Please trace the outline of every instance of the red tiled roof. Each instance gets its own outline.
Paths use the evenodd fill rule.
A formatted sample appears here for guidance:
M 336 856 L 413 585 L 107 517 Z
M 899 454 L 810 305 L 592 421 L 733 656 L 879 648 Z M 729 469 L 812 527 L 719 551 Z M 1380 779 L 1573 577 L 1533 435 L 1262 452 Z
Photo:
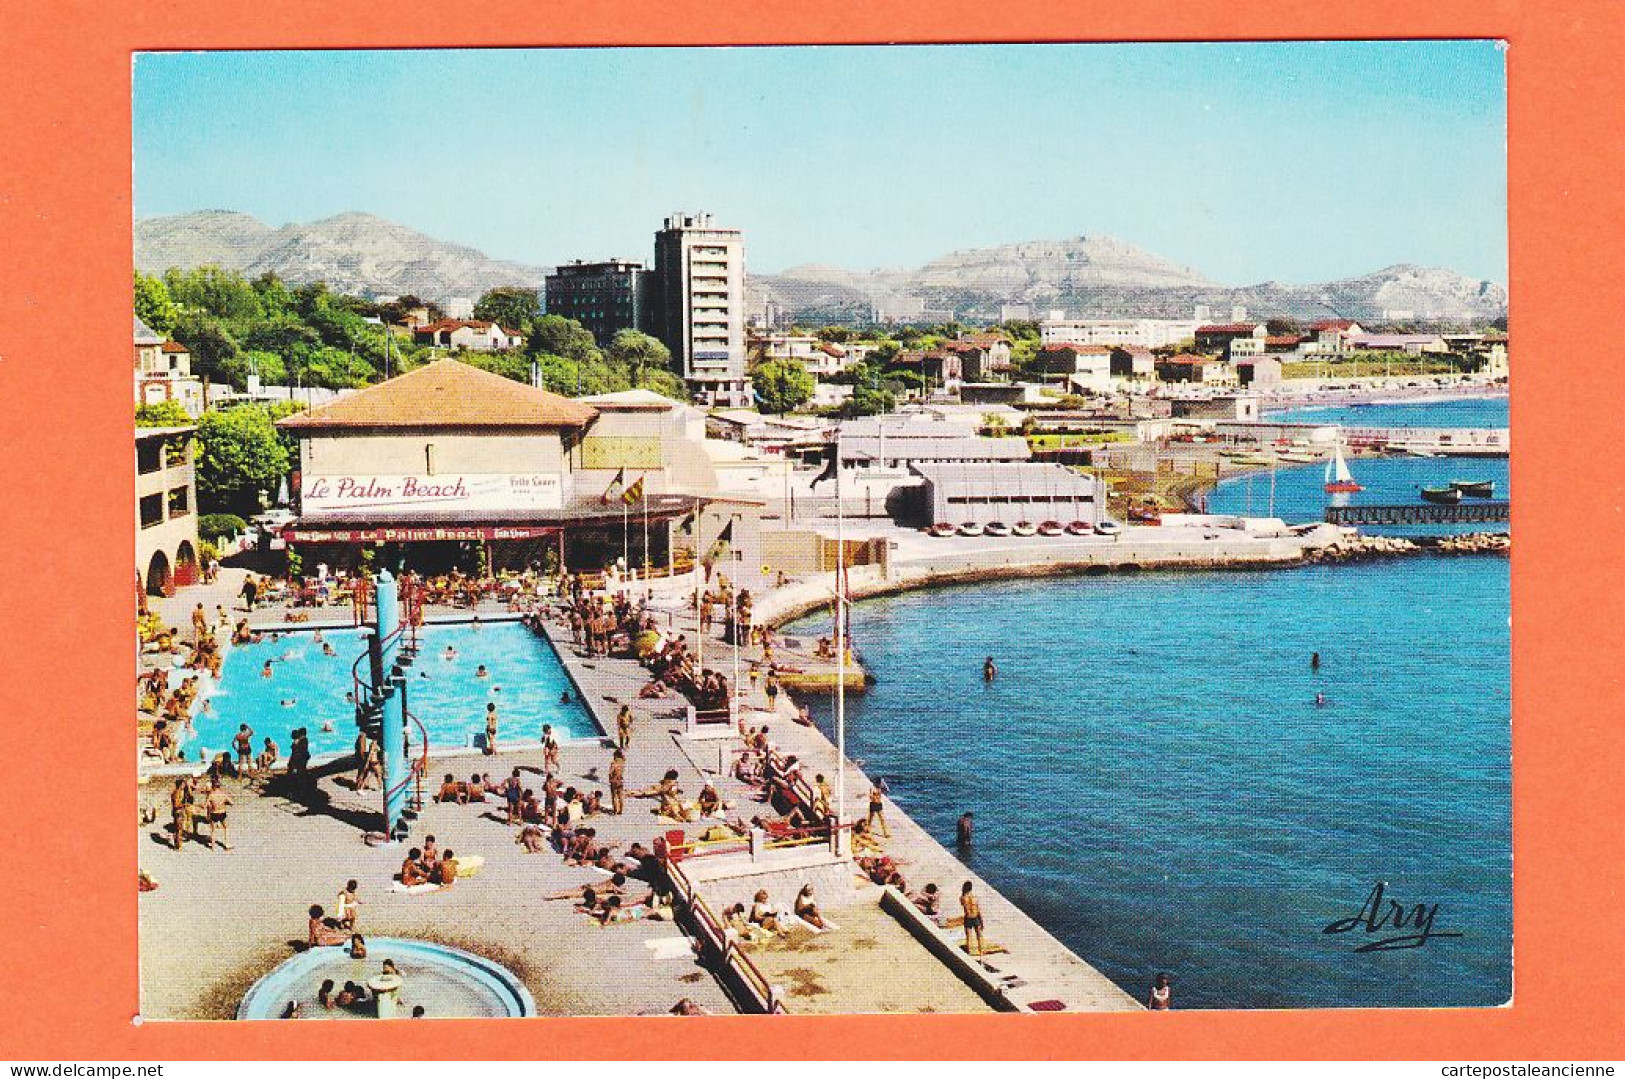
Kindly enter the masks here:
M 297 413 L 278 422 L 280 427 L 297 429 L 394 428 L 580 428 L 596 417 L 597 411 L 590 406 L 544 390 L 537 389 L 451 358 L 428 364 L 315 409 Z
M 1183 353 L 1178 355 L 1160 360 L 1159 363 L 1184 365 L 1217 364 L 1221 362 L 1211 357 Z
M 1311 324 L 1310 329 L 1315 331 L 1334 330 L 1340 330 L 1347 331 L 1357 324 L 1350 320 L 1341 319 L 1319 321 Z
M 1229 333 L 1238 334 L 1255 332 L 1257 323 L 1232 323 L 1230 324 L 1214 324 L 1198 327 L 1195 333 L 1200 334 L 1220 334 Z
M 185 346 L 172 340 L 166 340 L 163 344 L 162 351 L 167 354 L 184 354 L 189 353 L 189 349 Z
M 1265 341 L 1266 345 L 1286 346 L 1295 345 L 1302 341 L 1301 336 L 1289 334 L 1288 335 L 1270 336 L 1266 337 Z
M 469 328 L 479 330 L 488 330 L 494 327 L 499 329 L 508 336 L 518 336 L 515 332 L 499 326 L 493 322 L 482 320 L 441 319 L 435 322 L 416 327 L 416 333 L 431 333 L 443 331 L 453 331 L 463 328 Z
M 959 353 L 977 351 L 986 351 L 986 346 L 963 340 L 947 341 L 941 345 L 938 351 L 944 350 Z
M 1112 347 L 1101 345 L 1082 345 L 1066 343 L 1052 343 L 1041 347 L 1039 352 L 1068 352 L 1076 354 L 1109 354 L 1113 351 Z
M 982 333 L 962 336 L 960 340 L 975 344 L 990 345 L 1007 342 L 1008 338 L 1003 333 Z

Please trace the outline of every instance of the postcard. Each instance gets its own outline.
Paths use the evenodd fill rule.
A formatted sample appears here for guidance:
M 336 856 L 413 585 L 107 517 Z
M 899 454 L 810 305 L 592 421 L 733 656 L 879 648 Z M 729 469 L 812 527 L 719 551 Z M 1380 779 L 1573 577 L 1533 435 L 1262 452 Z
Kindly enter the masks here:
M 1510 456 L 1505 48 L 1495 40 L 139 53 L 133 66 L 136 727 L 140 1010 L 142 1021 L 1073 1012 L 1503 1007 L 1513 1000 Z

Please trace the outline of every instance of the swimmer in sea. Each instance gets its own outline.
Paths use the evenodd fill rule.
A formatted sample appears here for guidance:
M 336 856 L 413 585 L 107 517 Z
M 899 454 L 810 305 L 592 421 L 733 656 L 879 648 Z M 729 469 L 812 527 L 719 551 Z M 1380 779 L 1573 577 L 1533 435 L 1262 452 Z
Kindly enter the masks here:
M 454 646 L 448 645 L 442 654 L 442 658 L 448 661 L 456 659 L 458 654 Z
M 489 672 L 484 664 L 480 664 L 477 668 L 475 675 L 475 678 L 484 679 L 489 677 Z
M 984 681 L 989 683 L 993 682 L 997 674 L 997 668 L 992 657 L 988 656 L 984 663 L 983 671 Z
M 1317 707 L 1325 707 L 1327 703 L 1324 693 L 1316 693 L 1315 703 Z
M 324 655 L 331 656 L 336 655 L 336 651 L 331 643 L 324 641 L 322 645 L 322 651 Z
M 281 707 L 292 707 L 298 704 L 297 698 L 286 698 L 279 701 Z
M 265 678 L 270 678 L 273 674 L 273 660 L 267 660 L 264 664 L 260 675 Z
M 561 693 L 559 704 L 568 704 L 572 703 L 571 695 L 567 689 Z

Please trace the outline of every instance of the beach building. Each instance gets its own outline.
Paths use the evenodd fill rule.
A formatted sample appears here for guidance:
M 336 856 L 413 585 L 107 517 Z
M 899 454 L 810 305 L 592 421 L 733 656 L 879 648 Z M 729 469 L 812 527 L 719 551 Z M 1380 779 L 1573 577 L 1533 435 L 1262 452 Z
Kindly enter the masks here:
M 201 415 L 205 407 L 203 382 L 192 374 L 190 352 L 185 346 L 157 334 L 143 323 L 139 317 L 134 317 L 134 403 L 139 406 L 173 400 L 180 404 L 191 418 Z
M 702 530 L 714 535 L 722 496 L 704 442 L 704 416 L 692 407 L 641 389 L 605 395 L 588 402 L 569 399 L 449 359 L 432 363 L 278 423 L 300 441 L 292 496 L 297 519 L 282 532 L 286 542 L 333 566 L 353 566 L 369 546 L 386 561 L 433 573 L 486 561 L 493 569 L 523 568 L 559 557 L 572 569 L 598 570 L 623 558 L 634 565 L 668 566 L 692 529 L 699 510 Z M 726 511 L 748 517 L 753 530 L 757 505 L 736 500 Z
M 695 398 L 709 405 L 736 406 L 750 403 L 745 336 L 746 313 L 744 244 L 740 230 L 716 226 L 710 213 L 668 215 L 661 230 L 655 234 L 655 265 L 657 304 L 654 333 L 670 350 L 675 370 L 684 378 Z
M 921 478 L 927 524 L 961 524 L 969 522 L 1040 523 L 1045 521 L 1098 523 L 1104 514 L 1106 502 L 1105 483 L 1097 477 L 1081 474 L 1060 464 L 1006 461 L 994 462 L 916 463 L 911 470 Z
M 1233 323 L 1210 324 L 1197 327 L 1194 333 L 1195 349 L 1200 352 L 1229 353 L 1234 343 L 1241 339 L 1256 339 L 1258 351 L 1262 352 L 1263 340 L 1269 335 L 1265 324 L 1238 321 Z M 1248 344 L 1241 346 L 1245 349 L 1253 347 Z
M 1240 421 L 1256 421 L 1260 419 L 1260 397 L 1248 394 L 1228 394 L 1214 397 L 1184 399 L 1173 401 L 1173 417 L 1184 419 L 1202 419 Z
M 1059 381 L 1070 391 L 1105 391 L 1111 385 L 1113 348 L 1104 345 L 1049 344 L 1041 346 L 1031 366 L 1052 381 Z
M 135 429 L 136 571 L 141 588 L 148 595 L 172 595 L 175 588 L 196 583 L 201 575 L 194 477 L 194 426 Z
M 598 262 L 575 261 L 558 267 L 545 278 L 545 308 L 547 312 L 577 321 L 590 331 L 600 346 L 606 345 L 622 330 L 649 331 L 653 322 L 652 291 L 652 274 L 642 263 L 616 259 Z
M 1221 383 L 1230 380 L 1232 373 L 1228 364 L 1214 357 L 1189 354 L 1181 354 L 1156 360 L 1154 367 L 1158 379 L 1164 382 Z
M 939 420 L 900 419 L 893 417 L 873 417 L 844 422 L 841 426 L 839 443 L 842 468 L 864 473 L 905 474 L 916 465 L 1019 462 L 1030 460 L 1031 454 L 1025 439 L 1018 437 L 982 437 L 966 427 Z
M 414 339 L 419 344 L 437 347 L 481 351 L 498 351 L 522 347 L 525 341 L 522 335 L 489 321 L 468 319 L 446 318 L 414 328 Z
M 1156 357 L 1149 348 L 1135 345 L 1113 347 L 1110 352 L 1110 374 L 1113 379 L 1132 381 L 1153 381 L 1156 377 L 1155 367 Z
M 1239 385 L 1254 388 L 1261 388 L 1281 385 L 1283 365 L 1280 356 L 1263 355 L 1235 361 L 1235 376 Z
M 1053 317 L 1040 322 L 1040 338 L 1043 345 L 1061 344 L 1119 346 L 1136 346 L 1149 349 L 1174 346 L 1193 338 L 1198 325 L 1197 321 L 1138 318 L 1106 319 L 1069 319 Z

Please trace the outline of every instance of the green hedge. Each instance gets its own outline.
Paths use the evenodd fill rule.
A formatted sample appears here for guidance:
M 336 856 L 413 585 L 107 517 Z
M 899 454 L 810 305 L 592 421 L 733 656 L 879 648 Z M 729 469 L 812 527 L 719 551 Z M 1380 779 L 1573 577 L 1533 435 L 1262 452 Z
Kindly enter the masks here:
M 233 514 L 206 514 L 199 518 L 199 534 L 202 539 L 212 541 L 228 536 L 235 536 L 247 530 L 247 524 L 244 519 Z

